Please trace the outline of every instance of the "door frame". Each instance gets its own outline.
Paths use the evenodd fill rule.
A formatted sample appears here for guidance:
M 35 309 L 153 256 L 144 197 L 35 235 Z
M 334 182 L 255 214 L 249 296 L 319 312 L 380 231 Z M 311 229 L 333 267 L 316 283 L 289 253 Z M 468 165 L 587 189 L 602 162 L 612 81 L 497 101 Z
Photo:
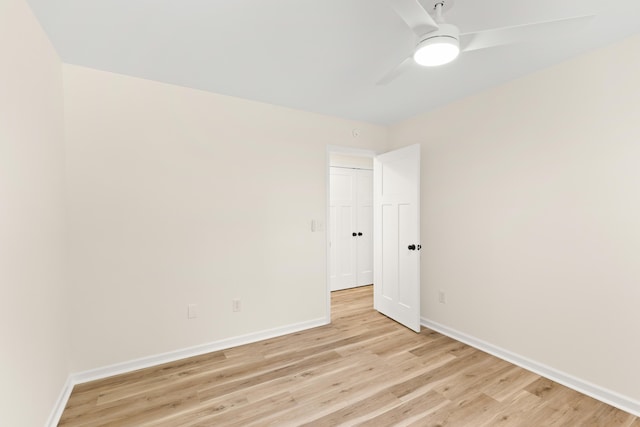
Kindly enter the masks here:
M 331 295 L 330 272 L 330 220 L 330 172 L 331 162 L 330 160 L 331 154 L 338 154 L 369 158 L 375 158 L 379 153 L 373 150 L 333 145 L 327 145 L 325 159 L 325 177 L 326 189 L 325 194 L 326 200 L 325 212 L 326 224 L 325 229 L 326 245 L 326 252 L 325 256 L 326 262 L 325 268 L 326 272 L 326 320 L 327 324 L 331 323 Z

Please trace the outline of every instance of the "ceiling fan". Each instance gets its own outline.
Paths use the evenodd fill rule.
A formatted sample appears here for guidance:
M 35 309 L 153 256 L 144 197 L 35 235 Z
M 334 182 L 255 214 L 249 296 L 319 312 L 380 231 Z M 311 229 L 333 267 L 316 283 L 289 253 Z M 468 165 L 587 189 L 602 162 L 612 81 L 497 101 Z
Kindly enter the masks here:
M 462 34 L 456 26 L 445 22 L 442 14 L 454 5 L 454 0 L 421 0 L 426 10 L 418 0 L 389 0 L 394 10 L 407 24 L 417 37 L 417 44 L 412 54 L 378 81 L 378 85 L 387 84 L 415 63 L 424 66 L 437 66 L 446 64 L 456 59 L 460 52 L 465 52 L 521 42 L 540 38 L 557 36 L 566 37 L 566 34 L 576 31 L 595 15 L 588 15 L 522 25 L 512 26 Z

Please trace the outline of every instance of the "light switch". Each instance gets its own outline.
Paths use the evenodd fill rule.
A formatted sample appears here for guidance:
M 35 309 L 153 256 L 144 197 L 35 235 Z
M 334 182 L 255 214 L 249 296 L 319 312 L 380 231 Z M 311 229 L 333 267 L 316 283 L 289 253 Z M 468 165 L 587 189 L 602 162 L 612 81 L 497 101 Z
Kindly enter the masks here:
M 194 319 L 198 317 L 198 309 L 197 304 L 189 304 L 188 307 L 188 319 Z
M 324 230 L 324 226 L 323 221 L 314 219 L 314 220 L 311 221 L 311 231 L 314 232 L 320 232 Z

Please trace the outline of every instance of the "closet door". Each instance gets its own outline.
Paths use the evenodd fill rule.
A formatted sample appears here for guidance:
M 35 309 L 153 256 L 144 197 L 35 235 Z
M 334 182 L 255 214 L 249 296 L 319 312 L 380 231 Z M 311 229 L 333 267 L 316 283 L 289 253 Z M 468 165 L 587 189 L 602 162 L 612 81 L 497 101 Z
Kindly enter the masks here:
M 356 285 L 361 286 L 368 285 L 373 283 L 373 170 L 356 170 L 356 199 L 357 207 L 356 211 L 357 219 L 356 223 L 357 227 L 356 257 L 357 261 L 356 266 L 357 272 Z
M 331 167 L 330 172 L 330 264 L 330 280 L 331 290 L 339 290 L 357 286 L 356 251 L 357 237 L 353 233 L 357 235 L 356 224 L 356 203 L 355 196 L 357 187 L 355 170 Z

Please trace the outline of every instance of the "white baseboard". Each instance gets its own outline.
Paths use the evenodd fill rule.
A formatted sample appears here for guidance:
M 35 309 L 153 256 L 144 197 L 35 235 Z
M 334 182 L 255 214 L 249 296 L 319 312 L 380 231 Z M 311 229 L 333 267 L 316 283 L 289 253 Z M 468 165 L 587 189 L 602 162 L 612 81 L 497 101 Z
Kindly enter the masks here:
M 45 425 L 45 426 L 50 427 L 56 427 L 58 424 L 67 402 L 71 394 L 74 384 L 73 384 L 71 376 L 68 376 L 64 385 L 60 393 L 52 411 Z
M 428 328 L 509 362 L 596 399 L 630 413 L 636 416 L 640 416 L 640 402 L 615 392 L 583 380 L 546 365 L 537 362 L 463 333 L 425 318 L 421 318 L 421 325 Z
M 58 423 L 74 386 L 83 383 L 158 365 L 229 348 L 252 343 L 297 332 L 304 330 L 326 325 L 330 323 L 330 319 L 325 317 L 309 321 L 230 338 L 187 348 L 141 358 L 72 374 L 68 378 L 62 391 L 57 401 L 46 425 L 50 427 L 55 427 Z

